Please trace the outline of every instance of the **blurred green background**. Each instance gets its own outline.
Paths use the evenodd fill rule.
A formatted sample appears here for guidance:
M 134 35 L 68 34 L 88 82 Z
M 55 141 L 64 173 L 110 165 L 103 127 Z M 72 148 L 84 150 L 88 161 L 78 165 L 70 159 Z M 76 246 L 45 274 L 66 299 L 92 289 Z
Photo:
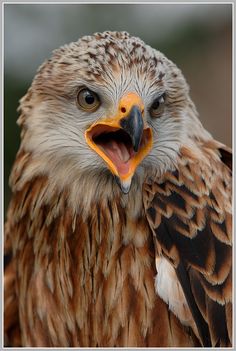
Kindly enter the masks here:
M 18 115 L 16 111 L 19 99 L 25 94 L 35 74 L 37 68 L 45 59 L 49 57 L 52 50 L 66 43 L 77 40 L 81 36 L 104 30 L 125 30 L 136 36 L 140 37 L 148 44 L 160 50 L 182 70 L 191 88 L 191 96 L 197 107 L 202 122 L 207 129 L 219 140 L 230 146 L 232 141 L 232 92 L 231 88 L 232 68 L 232 4 L 156 4 L 152 5 L 104 4 L 11 4 L 4 4 L 4 151 L 5 211 L 7 208 L 10 196 L 10 190 L 8 186 L 9 175 L 20 141 L 19 137 L 20 131 L 16 123 Z

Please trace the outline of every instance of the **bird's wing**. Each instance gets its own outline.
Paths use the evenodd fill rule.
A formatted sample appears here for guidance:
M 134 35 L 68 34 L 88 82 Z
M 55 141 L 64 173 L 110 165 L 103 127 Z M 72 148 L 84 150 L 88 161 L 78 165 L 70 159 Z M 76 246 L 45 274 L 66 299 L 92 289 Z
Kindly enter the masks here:
M 4 345 L 7 346 L 11 344 L 13 347 L 21 346 L 20 337 L 20 331 L 18 313 L 18 301 L 16 289 L 16 274 L 14 260 L 12 257 L 12 249 L 10 240 L 8 234 L 8 226 L 6 222 L 5 231 L 4 259 Z
M 9 204 L 4 230 L 4 347 L 21 347 L 21 334 L 19 318 L 19 301 L 18 296 L 17 275 L 16 250 L 18 243 L 15 237 L 22 236 L 22 231 L 26 230 L 24 226 L 22 230 L 19 227 L 19 219 L 21 212 L 25 215 L 22 210 L 22 204 L 20 200 L 19 194 L 15 194 L 12 198 Z M 12 171 L 11 176 L 16 182 L 20 180 L 25 166 L 29 160 L 29 155 L 19 151 L 16 158 Z M 28 192 L 30 192 L 30 183 L 28 186 Z M 30 265 L 30 262 L 26 263 Z
M 191 326 L 200 339 L 203 346 L 230 346 L 232 342 L 232 315 L 232 261 L 231 187 L 230 150 L 218 143 L 213 141 L 201 146 L 201 152 L 194 152 L 187 148 L 182 148 L 178 166 L 175 171 L 166 173 L 163 178 L 149 179 L 144 185 L 144 205 L 148 221 L 154 235 L 157 249 L 157 268 L 156 289 L 159 294 L 169 304 L 169 308 L 177 315 L 182 322 Z

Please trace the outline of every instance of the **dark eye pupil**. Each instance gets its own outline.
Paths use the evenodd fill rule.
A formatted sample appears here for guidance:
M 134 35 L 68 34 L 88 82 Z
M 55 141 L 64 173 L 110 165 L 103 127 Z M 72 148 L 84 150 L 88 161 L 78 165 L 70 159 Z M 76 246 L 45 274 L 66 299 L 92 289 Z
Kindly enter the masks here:
M 159 101 L 160 100 L 156 100 L 153 104 L 152 106 L 152 110 L 153 108 L 154 110 L 158 109 L 160 104 Z
M 87 94 L 86 92 L 85 101 L 88 105 L 89 104 L 93 104 L 95 100 L 94 96 L 88 92 Z

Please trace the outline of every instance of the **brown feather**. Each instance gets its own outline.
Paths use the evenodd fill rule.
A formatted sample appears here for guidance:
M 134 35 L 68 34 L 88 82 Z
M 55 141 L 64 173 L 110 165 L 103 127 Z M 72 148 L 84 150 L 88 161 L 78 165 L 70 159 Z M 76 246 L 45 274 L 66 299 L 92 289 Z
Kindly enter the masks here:
M 145 206 L 147 210 L 147 218 L 160 246 L 163 255 L 167 256 L 176 268 L 182 261 L 189 275 L 192 293 L 197 305 L 196 307 L 189 305 L 195 319 L 195 312 L 191 309 L 198 309 L 206 322 L 209 330 L 212 346 L 229 346 L 231 342 L 231 329 L 230 312 L 226 312 L 226 307 L 232 300 L 232 286 L 231 269 L 232 265 L 231 248 L 231 215 L 230 211 L 231 193 L 230 169 L 222 163 L 218 155 L 218 142 L 202 143 L 202 149 L 205 153 L 206 160 L 200 158 L 190 150 L 183 148 L 179 159 L 178 171 L 170 176 L 170 172 L 157 179 L 151 188 L 150 181 L 145 189 L 146 193 Z M 200 340 L 204 344 L 201 334 L 202 322 L 195 320 L 200 334 Z M 169 215 L 165 209 L 171 203 L 172 209 Z M 173 246 L 178 253 L 173 255 Z M 184 286 L 182 286 L 185 293 L 187 294 Z
M 11 239 L 16 270 L 11 276 L 6 270 L 6 279 L 16 281 L 18 292 L 11 287 L 19 300 L 19 305 L 12 305 L 15 316 L 19 315 L 21 330 L 21 345 L 30 346 L 123 346 L 141 346 L 194 345 L 193 336 L 171 315 L 174 320 L 172 328 L 168 327 L 168 308 L 162 300 L 155 294 L 153 281 L 156 273 L 154 263 L 155 253 L 151 235 L 144 214 L 140 213 L 138 220 L 126 217 L 126 209 L 120 208 L 119 199 L 109 204 L 103 201 L 99 204 L 94 204 L 89 217 L 85 218 L 78 214 L 75 220 L 66 202 L 66 191 L 60 193 L 56 188 L 51 195 L 52 202 L 48 205 L 44 200 L 48 185 L 46 177 L 38 177 L 30 184 L 26 182 L 24 186 L 14 194 L 8 212 L 8 227 L 7 236 Z M 6 341 L 10 337 L 12 320 L 8 300 L 5 301 L 5 323 Z M 17 217 L 10 215 L 13 211 L 18 213 Z M 5 286 L 10 295 L 9 282 Z

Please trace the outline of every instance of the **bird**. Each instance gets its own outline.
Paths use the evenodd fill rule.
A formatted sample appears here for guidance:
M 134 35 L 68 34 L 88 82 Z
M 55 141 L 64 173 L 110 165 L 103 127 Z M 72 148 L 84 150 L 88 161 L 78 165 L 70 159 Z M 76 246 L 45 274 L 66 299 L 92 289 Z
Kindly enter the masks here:
M 232 210 L 231 202 L 232 152 L 230 148 L 217 140 L 203 127 L 196 108 L 190 96 L 190 89 L 180 69 L 162 53 L 126 32 L 106 31 L 85 36 L 56 50 L 39 68 L 27 93 L 20 101 L 18 124 L 21 129 L 21 142 L 9 179 L 12 194 L 5 222 L 4 313 L 4 342 L 5 346 L 44 347 L 228 347 L 232 344 Z

